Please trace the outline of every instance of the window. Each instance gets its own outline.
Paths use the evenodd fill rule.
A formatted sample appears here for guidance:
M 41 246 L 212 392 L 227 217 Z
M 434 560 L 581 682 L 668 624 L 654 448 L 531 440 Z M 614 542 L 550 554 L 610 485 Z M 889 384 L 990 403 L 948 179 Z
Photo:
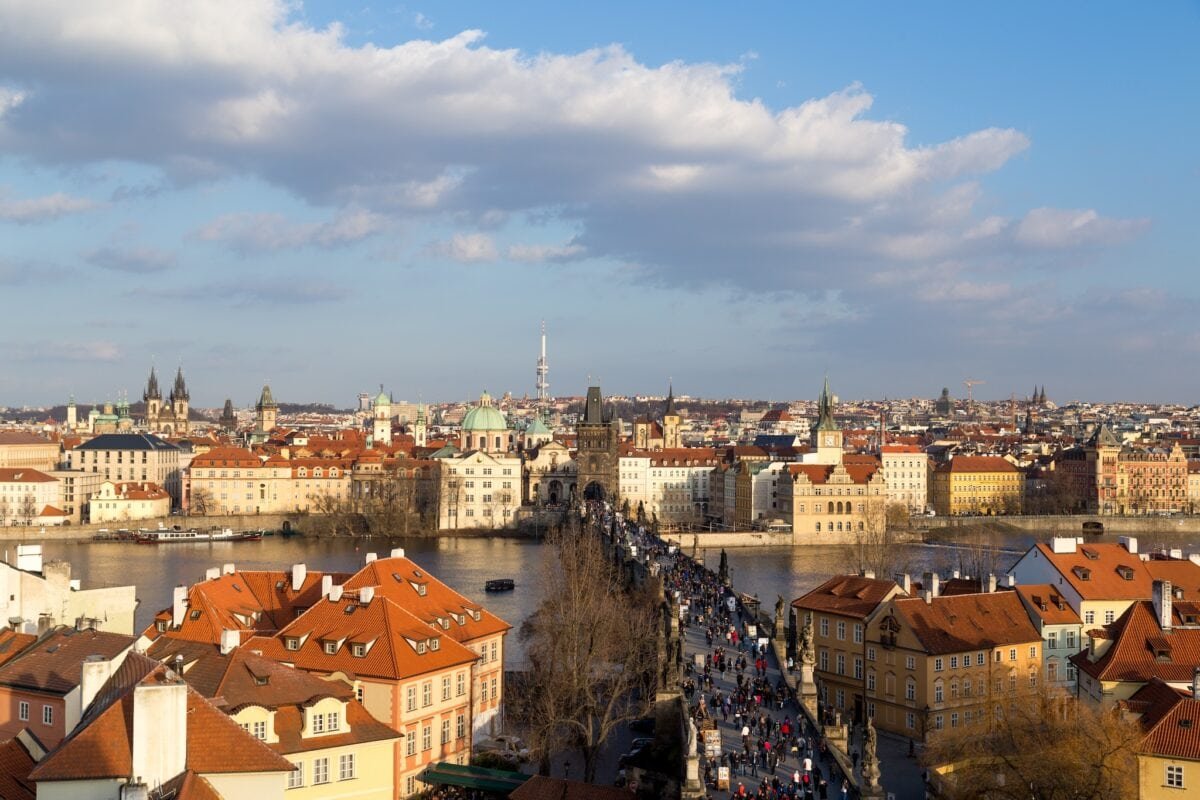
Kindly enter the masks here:
M 442 699 L 443 701 L 451 699 L 451 677 L 447 675 L 442 677 Z
M 1110 610 L 1105 611 L 1104 618 L 1105 624 L 1109 624 L 1113 623 L 1114 619 L 1114 611 Z
M 845 675 L 845 657 L 843 653 L 838 653 L 836 657 L 836 673 L 840 675 Z
M 943 715 L 939 714 L 935 716 L 934 721 L 935 725 L 934 726 L 936 730 L 942 730 L 944 726 L 944 720 Z
M 959 723 L 959 715 L 956 711 L 951 714 L 951 728 L 957 728 Z
M 876 689 L 876 676 L 874 670 L 867 672 L 866 681 L 866 687 L 869 692 L 874 692 Z
M 1166 786 L 1174 788 L 1184 788 L 1184 767 L 1179 765 L 1168 765 L 1166 768 Z
M 409 685 L 406 690 L 407 700 L 406 706 L 408 711 L 413 711 L 417 709 L 416 688 L 417 687 Z
M 1095 615 L 1094 611 L 1086 611 L 1084 614 L 1084 622 L 1089 625 L 1094 624 L 1095 620 Z
M 915 700 L 916 684 L 911 678 L 906 680 L 905 693 L 906 700 Z
M 820 635 L 823 637 L 829 637 L 829 625 L 828 618 L 821 617 L 820 622 Z
M 287 788 L 290 789 L 300 788 L 304 786 L 304 767 L 303 762 L 298 762 L 295 766 L 293 770 L 288 776 Z
M 451 728 L 451 720 L 448 718 L 442 720 L 441 731 L 441 744 L 445 745 L 450 742 Z
M 934 695 L 934 699 L 936 703 L 940 703 L 944 702 L 944 685 L 940 681 L 935 684 Z
M 20 701 L 19 706 L 19 719 L 22 721 L 28 721 L 30 708 L 28 701 Z
M 332 640 L 330 641 L 325 641 L 323 646 L 324 648 L 324 652 L 327 654 L 333 655 L 337 653 L 338 648 L 338 644 L 336 640 Z
M 336 712 L 329 712 L 326 716 L 326 731 L 333 732 L 340 730 L 340 713 L 335 711 Z
M 432 725 L 425 725 L 422 730 L 422 751 L 429 751 L 432 747 Z
M 360 703 L 362 703 L 364 698 L 364 688 L 362 684 L 360 684 L 355 687 L 355 699 Z
M 465 672 L 458 672 L 456 679 L 456 696 L 460 696 L 464 695 L 466 690 L 465 679 Z
M 934 664 L 934 671 L 939 672 L 943 670 L 943 659 L 939 657 L 935 659 Z
M 329 759 L 326 757 L 318 758 L 313 761 L 313 784 L 316 785 L 328 783 L 329 779 L 328 766 L 329 768 Z
M 465 715 L 461 713 L 457 715 L 456 722 L 456 735 L 459 740 L 465 738 Z
M 48 705 L 43 705 L 43 712 L 42 714 L 43 724 L 48 726 L 53 724 L 54 716 L 54 710 L 52 706 Z
M 1057 649 L 1057 632 L 1049 632 L 1047 638 L 1047 644 L 1049 649 Z
M 913 712 L 906 712 L 906 728 L 910 730 L 915 730 L 915 716 Z
M 861 680 L 863 676 L 863 663 L 862 658 L 856 656 L 854 659 L 854 678 Z
M 339 755 L 339 780 L 343 781 L 356 778 L 355 763 L 355 757 L 353 753 Z
M 411 756 L 415 755 L 417 742 L 415 733 L 415 729 L 414 731 L 407 733 L 405 737 L 406 743 L 406 755 Z
M 950 669 L 956 669 L 958 666 L 958 656 L 951 656 L 949 665 Z
M 421 690 L 422 696 L 422 707 L 429 707 L 432 703 L 432 681 L 427 681 L 422 684 Z
M 872 662 L 876 661 L 876 651 L 873 646 L 869 646 L 866 651 L 866 656 L 867 660 Z
M 1037 649 L 1036 645 L 1032 645 L 1029 649 L 1029 658 L 1033 659 L 1037 657 Z
M 906 656 L 906 669 L 911 670 L 915 670 L 915 657 L 911 655 Z
M 828 651 L 822 648 L 819 652 L 819 669 L 822 671 L 828 671 L 829 667 L 828 664 Z
M 983 666 L 985 663 L 986 657 L 985 659 L 985 654 L 983 651 L 977 652 L 976 663 L 979 666 Z
M 950 683 L 950 695 L 952 700 L 957 700 L 959 696 L 959 685 L 957 679 L 952 679 Z
M 1072 629 L 1066 632 L 1066 646 L 1068 650 L 1075 650 L 1075 633 Z
M 361 658 L 365 656 L 366 652 L 366 647 L 364 643 L 353 643 L 351 646 L 351 655 L 354 657 Z
M 252 735 L 257 739 L 265 741 L 267 737 L 266 722 L 261 720 L 253 722 L 252 727 Z
M 1016 661 L 1017 657 L 1017 652 L 1016 648 L 1010 648 L 1009 653 L 1009 661 Z
M 493 641 L 490 647 L 490 661 L 494 662 L 498 660 L 498 649 L 497 642 Z
M 963 693 L 964 697 L 970 697 L 972 689 L 972 681 L 969 679 L 964 679 L 963 684 Z
M 840 640 L 845 640 L 846 626 L 844 621 L 837 621 L 837 638 Z
M 312 727 L 312 734 L 320 734 L 325 732 L 325 715 L 317 713 L 311 715 Z
M 491 700 L 498 700 L 498 680 L 495 676 L 491 680 Z

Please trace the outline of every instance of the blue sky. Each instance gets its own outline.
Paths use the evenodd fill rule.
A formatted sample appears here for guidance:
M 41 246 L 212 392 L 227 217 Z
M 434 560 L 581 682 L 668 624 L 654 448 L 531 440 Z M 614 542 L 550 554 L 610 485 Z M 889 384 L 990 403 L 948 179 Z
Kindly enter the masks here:
M 814 396 L 826 371 L 842 397 L 933 395 L 969 376 L 986 380 L 976 396 L 1004 398 L 1044 383 L 1052 399 L 1196 401 L 1196 220 L 1200 212 L 1200 68 L 1194 53 L 1200 10 L 1192 3 L 815 4 L 530 3 L 374 4 L 250 1 L 76 4 L 0 2 L 0 298 L 0 406 L 138 395 L 151 362 L 168 374 L 182 362 L 197 405 L 247 404 L 268 379 L 279 399 L 344 404 L 382 382 L 400 398 L 436 400 L 532 390 L 539 321 L 548 323 L 552 391 L 581 395 L 591 375 L 609 392 L 660 392 L 669 378 L 686 394 L 783 399 Z

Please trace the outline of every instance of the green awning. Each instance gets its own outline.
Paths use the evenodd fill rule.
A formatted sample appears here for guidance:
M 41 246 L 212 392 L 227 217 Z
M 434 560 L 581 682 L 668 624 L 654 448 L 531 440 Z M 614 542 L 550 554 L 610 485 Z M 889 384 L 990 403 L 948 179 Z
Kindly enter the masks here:
M 428 767 L 418 776 L 419 780 L 427 785 L 446 785 L 499 793 L 509 793 L 528 780 L 529 776 L 516 772 L 443 762 L 439 762 Z

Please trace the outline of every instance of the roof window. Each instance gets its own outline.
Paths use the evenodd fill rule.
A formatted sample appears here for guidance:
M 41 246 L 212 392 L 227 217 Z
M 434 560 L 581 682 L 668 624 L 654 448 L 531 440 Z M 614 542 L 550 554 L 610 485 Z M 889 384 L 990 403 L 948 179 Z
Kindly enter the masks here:
M 1134 578 L 1134 569 L 1126 565 L 1121 565 L 1117 567 L 1117 571 L 1121 578 L 1127 581 L 1132 581 Z
M 1072 570 L 1075 575 L 1082 581 L 1086 581 L 1090 580 L 1090 574 L 1091 570 L 1082 566 L 1075 566 Z
M 1087 548 L 1082 548 L 1081 551 L 1086 558 L 1090 560 L 1098 560 L 1099 556 L 1095 550 Z
M 363 643 L 353 643 L 351 646 L 351 656 L 359 658 L 365 657 L 367 646 Z
M 433 638 L 429 640 L 429 648 L 434 651 L 438 650 L 440 646 L 440 642 L 437 638 Z
M 284 640 L 285 649 L 291 651 L 295 651 L 299 650 L 300 644 L 299 638 L 295 637 L 285 637 Z
M 200 609 L 195 609 L 190 612 L 189 616 L 191 620 L 199 620 L 202 613 Z
M 338 652 L 338 640 L 325 640 L 323 643 L 323 650 L 325 654 L 334 655 Z

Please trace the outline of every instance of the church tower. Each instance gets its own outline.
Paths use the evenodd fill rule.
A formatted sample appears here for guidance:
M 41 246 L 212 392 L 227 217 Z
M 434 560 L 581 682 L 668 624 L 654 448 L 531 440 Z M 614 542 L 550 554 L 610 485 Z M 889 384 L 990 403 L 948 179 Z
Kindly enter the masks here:
M 74 431 L 77 427 L 78 421 L 76 404 L 73 395 L 71 395 L 66 410 L 66 426 L 69 431 Z
M 427 429 L 425 411 L 423 403 L 418 405 L 415 422 L 413 428 L 413 433 L 415 446 L 420 447 L 425 447 L 427 440 Z
M 375 446 L 382 445 L 391 445 L 392 439 L 392 425 L 391 398 L 382 390 L 384 386 L 380 385 L 380 392 L 373 401 L 373 418 L 372 441 Z
M 176 434 L 184 434 L 188 432 L 189 403 L 190 397 L 182 372 L 183 368 L 179 367 L 169 399 L 174 424 L 173 429 Z
M 236 429 L 237 425 L 237 421 L 231 399 L 226 398 L 222 414 L 220 418 L 220 424 L 223 429 L 227 431 L 232 431 Z
M 666 402 L 662 424 L 664 441 L 663 442 L 663 449 L 681 448 L 679 430 L 680 418 L 676 411 L 673 395 L 673 386 L 671 386 Z
M 159 419 L 161 411 L 161 403 L 162 399 L 154 367 L 152 366 L 143 399 L 145 406 L 146 425 L 149 430 L 159 430 Z
M 843 433 L 833 417 L 833 397 L 829 390 L 828 378 L 826 377 L 823 389 L 818 402 L 818 423 L 816 427 L 817 463 L 831 465 L 841 464 L 843 460 Z
M 264 385 L 259 401 L 256 405 L 257 419 L 257 432 L 268 433 L 276 427 L 278 407 L 273 398 L 269 385 Z

